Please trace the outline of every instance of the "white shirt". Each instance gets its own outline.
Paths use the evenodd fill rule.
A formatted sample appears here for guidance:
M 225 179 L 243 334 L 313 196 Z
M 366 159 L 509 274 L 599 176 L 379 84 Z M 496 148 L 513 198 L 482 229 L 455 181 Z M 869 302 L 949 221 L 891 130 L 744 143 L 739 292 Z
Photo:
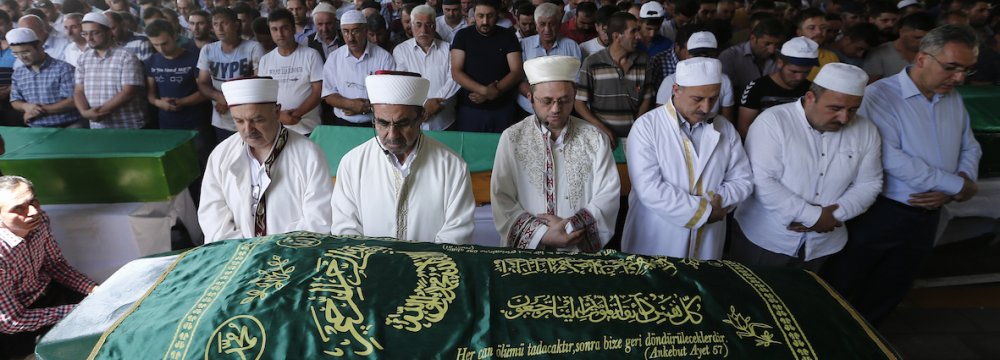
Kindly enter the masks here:
M 733 87 L 728 75 L 722 73 L 722 81 L 719 99 L 713 106 L 711 111 L 714 113 L 720 113 L 720 106 L 727 107 L 731 107 L 735 105 L 733 93 Z M 666 77 L 660 85 L 656 95 L 656 104 L 665 104 L 670 101 L 670 100 L 673 95 L 673 86 L 676 81 L 675 78 L 675 74 L 671 74 Z
M 428 93 L 428 98 L 439 98 L 447 100 L 444 108 L 421 125 L 421 130 L 444 130 L 455 122 L 455 96 L 460 87 L 453 79 L 451 75 L 450 48 L 449 44 L 441 40 L 434 39 L 426 54 L 412 38 L 396 46 L 393 51 L 393 56 L 398 70 L 418 73 L 431 82 Z
M 50 56 L 56 59 L 64 60 L 63 52 L 70 40 L 67 36 L 60 32 L 50 31 L 47 39 L 43 46 L 43 50 Z
M 445 20 L 444 15 L 441 15 L 436 18 L 436 31 L 441 38 L 442 39 L 450 44 L 453 41 L 455 33 L 459 30 L 468 26 L 464 18 L 455 27 L 451 27 Z
M 86 45 L 81 49 L 74 43 L 71 41 L 65 46 L 63 53 L 63 61 L 68 63 L 74 67 L 76 67 L 79 59 L 86 50 L 90 47 Z
M 408 174 L 404 176 L 390 158 L 396 158 L 391 154 L 386 154 L 374 137 L 370 140 L 348 152 L 341 160 L 332 199 L 333 214 L 332 235 L 361 235 L 371 237 L 393 237 L 400 240 L 461 244 L 470 242 L 474 226 L 473 219 L 474 203 L 469 172 L 463 159 L 445 145 L 427 136 L 422 136 L 414 150 L 407 157 L 414 157 Z
M 351 99 L 368 98 L 365 82 L 366 77 L 380 70 L 395 70 L 396 66 L 392 55 L 380 47 L 369 42 L 366 47 L 365 51 L 359 59 L 352 55 L 348 46 L 343 46 L 332 52 L 326 62 L 323 69 L 323 90 L 321 96 L 325 98 L 332 94 L 338 94 L 345 98 Z M 347 116 L 341 108 L 334 108 L 334 114 L 341 119 L 355 123 L 369 122 L 373 119 L 371 114 L 360 114 Z
M 535 215 L 548 212 L 550 207 L 556 217 L 572 219 L 566 232 L 583 229 L 585 240 L 593 243 L 592 249 L 599 249 L 608 243 L 614 232 L 619 207 L 620 183 L 618 172 L 607 138 L 594 126 L 578 118 L 570 117 L 567 125 L 556 140 L 551 140 L 551 132 L 539 122 L 534 114 L 529 116 L 504 131 L 498 144 L 491 180 L 491 199 L 495 225 L 504 246 L 536 249 L 549 227 L 538 221 Z M 587 250 L 578 246 L 561 250 Z M 553 171 L 545 171 L 550 164 Z
M 601 44 L 599 37 L 596 37 L 579 45 L 581 50 L 583 59 L 606 48 L 606 46 Z
M 877 128 L 867 119 L 859 115 L 839 131 L 822 133 L 814 129 L 806 119 L 801 100 L 767 109 L 759 115 L 750 128 L 746 141 L 746 149 L 752 166 L 755 191 L 736 211 L 736 218 L 747 238 L 755 244 L 771 252 L 795 256 L 801 246 L 805 246 L 805 261 L 836 253 L 842 249 L 848 238 L 846 227 L 839 227 L 828 233 L 797 233 L 785 228 L 794 221 L 811 228 L 818 220 L 823 206 L 838 204 L 839 208 L 832 213 L 838 221 L 847 221 L 864 212 L 874 202 L 882 187 L 881 143 Z
M 299 45 L 289 56 L 284 56 L 279 53 L 277 48 L 261 57 L 257 73 L 260 76 L 267 76 L 271 77 L 279 82 L 279 89 L 277 101 L 281 106 L 281 111 L 286 111 L 298 108 L 312 93 L 312 85 L 323 80 L 323 64 L 319 54 L 316 50 L 303 45 Z M 303 135 L 310 134 L 316 126 L 320 125 L 320 108 L 318 105 L 302 115 L 300 123 L 293 125 L 286 125 L 287 128 Z

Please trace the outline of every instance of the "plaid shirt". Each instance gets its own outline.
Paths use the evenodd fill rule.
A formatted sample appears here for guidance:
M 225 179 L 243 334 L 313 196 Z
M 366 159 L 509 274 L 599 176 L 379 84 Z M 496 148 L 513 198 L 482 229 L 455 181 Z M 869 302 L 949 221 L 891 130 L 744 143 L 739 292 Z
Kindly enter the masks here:
M 123 48 L 137 57 L 140 61 L 144 61 L 154 54 L 154 49 L 147 37 L 133 33 L 126 42 L 122 43 Z
M 63 61 L 56 59 L 49 56 L 41 65 L 38 72 L 33 71 L 30 66 L 21 66 L 14 70 L 10 101 L 22 101 L 27 103 L 48 105 L 73 97 L 74 84 L 73 79 L 75 69 L 69 64 Z M 36 117 L 29 125 L 33 127 L 51 127 L 62 126 L 82 119 L 75 109 L 67 112 Z
M 24 238 L 18 237 L 5 228 L 0 228 L 0 333 L 10 334 L 37 330 L 43 327 L 55 324 L 69 313 L 76 305 L 64 305 L 46 308 L 31 309 L 27 308 L 43 295 L 50 282 L 54 280 L 78 292 L 85 294 L 97 284 L 67 264 L 51 234 L 47 214 L 41 212 L 41 224 Z
M 115 47 L 109 48 L 103 58 L 93 49 L 88 49 L 79 59 L 75 77 L 75 84 L 84 86 L 84 93 L 90 106 L 95 107 L 102 105 L 110 100 L 121 91 L 123 86 L 130 85 L 145 87 L 145 80 L 144 69 L 141 62 L 132 54 L 121 47 Z M 103 117 L 98 122 L 90 121 L 91 128 L 141 128 L 145 125 L 144 112 L 144 96 L 136 96 L 107 116 Z
M 649 63 L 651 77 L 651 81 L 658 88 L 665 78 L 675 73 L 676 71 L 676 66 L 679 61 L 673 47 L 672 47 L 650 58 Z

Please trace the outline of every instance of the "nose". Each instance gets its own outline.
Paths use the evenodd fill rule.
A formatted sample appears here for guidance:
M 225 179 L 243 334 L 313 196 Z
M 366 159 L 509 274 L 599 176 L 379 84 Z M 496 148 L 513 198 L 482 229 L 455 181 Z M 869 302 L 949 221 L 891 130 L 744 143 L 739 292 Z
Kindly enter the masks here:
M 28 206 L 27 213 L 28 216 L 34 216 L 39 213 L 39 210 L 38 205 L 34 204 Z
M 966 78 L 968 73 L 965 71 L 959 71 L 952 74 L 952 78 L 956 80 L 955 81 L 959 83 L 963 83 L 964 82 Z

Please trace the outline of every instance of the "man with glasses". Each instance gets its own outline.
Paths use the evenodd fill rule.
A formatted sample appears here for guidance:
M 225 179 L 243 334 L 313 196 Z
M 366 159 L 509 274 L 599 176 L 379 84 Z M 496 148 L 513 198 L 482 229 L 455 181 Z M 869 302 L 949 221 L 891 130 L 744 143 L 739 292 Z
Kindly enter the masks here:
M 367 127 L 372 125 L 372 107 L 365 86 L 365 77 L 379 70 L 393 70 L 397 65 L 389 52 L 368 41 L 368 31 L 367 20 L 360 11 L 352 10 L 345 13 L 341 18 L 341 31 L 346 44 L 331 52 L 323 68 L 322 96 L 326 103 L 334 108 L 334 125 Z
M 580 62 L 578 58 L 569 56 L 544 56 L 525 61 L 525 71 L 530 89 L 529 100 L 534 109 L 533 113 L 503 132 L 498 144 L 491 182 L 491 194 L 494 223 L 504 246 L 520 248 L 594 252 L 603 248 L 614 234 L 619 206 L 620 181 L 608 138 L 597 128 L 581 119 L 571 116 L 575 95 L 575 81 Z
M 420 125 L 430 82 L 414 73 L 381 71 L 365 79 L 368 95 L 373 107 L 375 134 L 373 138 L 347 153 L 340 162 L 332 201 L 333 213 L 331 233 L 335 235 L 358 235 L 380 237 L 392 237 L 402 241 L 417 241 L 459 244 L 470 242 L 474 226 L 473 221 L 474 201 L 469 173 L 465 162 L 460 156 L 443 144 L 422 134 Z
M 913 64 L 897 74 L 878 81 L 867 87 L 858 114 L 872 120 L 878 128 L 882 139 L 882 161 L 885 173 L 883 190 L 869 210 L 864 214 L 847 223 L 849 238 L 846 247 L 825 264 L 822 276 L 849 301 L 870 322 L 877 325 L 905 296 L 922 262 L 930 255 L 937 231 L 941 206 L 953 201 L 966 201 L 977 193 L 977 170 L 982 151 L 971 130 L 969 115 L 956 88 L 972 73 L 977 60 L 978 43 L 975 33 L 969 26 L 946 25 L 929 31 L 922 40 Z
M 42 50 L 42 44 L 33 31 L 27 28 L 18 28 L 7 32 L 6 38 L 12 49 L 14 55 L 25 65 L 16 68 L 12 77 L 11 104 L 13 108 L 24 113 L 23 118 L 25 124 L 32 127 L 63 127 L 86 128 L 88 123 L 77 111 L 73 101 L 74 81 L 73 83 L 74 68 L 63 61 L 53 58 Z
M 77 109 L 83 117 L 90 120 L 90 128 L 143 128 L 146 124 L 144 102 L 141 95 L 146 83 L 142 64 L 135 56 L 114 42 L 111 30 L 111 23 L 105 15 L 98 13 L 89 13 L 84 16 L 81 35 L 85 38 L 91 49 L 81 56 L 76 68 L 74 98 Z

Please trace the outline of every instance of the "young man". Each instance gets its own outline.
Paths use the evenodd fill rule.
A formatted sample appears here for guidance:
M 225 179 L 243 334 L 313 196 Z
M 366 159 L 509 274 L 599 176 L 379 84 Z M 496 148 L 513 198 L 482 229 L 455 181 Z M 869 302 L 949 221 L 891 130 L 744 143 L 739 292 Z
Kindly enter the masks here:
M 208 44 L 217 41 L 213 33 L 212 16 L 207 12 L 203 10 L 196 10 L 191 12 L 188 18 L 188 28 L 191 34 L 195 44 L 199 50 Z
M 24 66 L 16 68 L 12 77 L 11 102 L 13 108 L 24 113 L 23 118 L 24 124 L 33 127 L 65 127 L 84 128 L 88 125 L 86 119 L 82 118 L 75 107 L 73 97 L 74 84 L 73 79 L 74 68 L 65 62 L 53 58 L 42 50 L 41 42 L 29 28 L 18 28 L 8 32 L 5 37 L 14 53 Z
M 798 37 L 788 41 L 782 46 L 780 55 L 777 63 L 778 69 L 774 73 L 760 78 L 748 84 L 741 97 L 738 117 L 737 128 L 741 135 L 745 138 L 749 128 L 758 114 L 770 107 L 794 101 L 805 94 L 811 84 L 807 77 L 811 70 L 818 65 L 818 44 L 810 39 L 803 37 Z
M 146 124 L 144 102 L 140 95 L 146 84 L 142 64 L 135 56 L 114 42 L 110 21 L 103 14 L 89 13 L 83 17 L 83 33 L 91 49 L 82 55 L 76 68 L 74 98 L 77 109 L 83 117 L 89 119 L 91 128 L 143 128 Z
M 233 10 L 224 7 L 213 10 L 212 19 L 212 26 L 219 41 L 208 44 L 201 49 L 197 66 L 199 70 L 198 87 L 200 92 L 205 96 L 213 100 L 213 108 L 212 124 L 215 128 L 217 138 L 220 142 L 236 133 L 236 126 L 233 122 L 225 96 L 220 90 L 223 82 L 233 79 L 252 76 L 256 73 L 260 58 L 263 54 L 263 48 L 255 41 L 243 40 L 240 36 L 240 28 L 237 16 Z
M 278 120 L 288 129 L 307 136 L 320 124 L 320 96 L 322 91 L 323 67 L 319 53 L 315 50 L 299 43 L 294 38 L 295 30 L 294 17 L 290 11 L 285 9 L 279 9 L 271 12 L 268 18 L 271 36 L 277 45 L 275 49 L 261 57 L 257 73 L 260 76 L 273 78 L 279 82 L 278 104 L 281 108 Z

